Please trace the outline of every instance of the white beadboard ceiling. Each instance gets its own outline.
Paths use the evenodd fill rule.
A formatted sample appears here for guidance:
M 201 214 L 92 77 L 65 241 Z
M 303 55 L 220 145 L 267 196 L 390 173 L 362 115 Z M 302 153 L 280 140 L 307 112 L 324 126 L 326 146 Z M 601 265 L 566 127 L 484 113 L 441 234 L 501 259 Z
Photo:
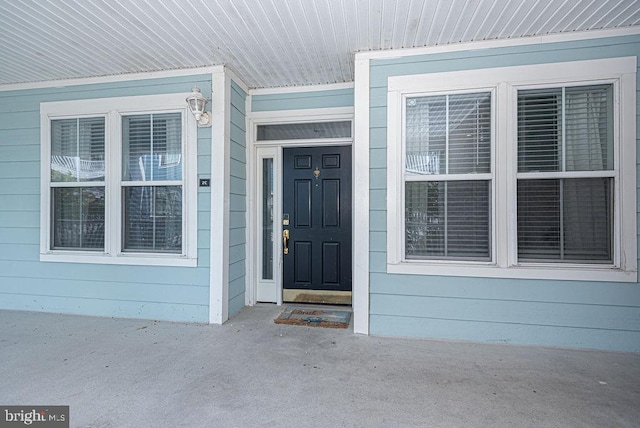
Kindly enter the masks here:
M 350 82 L 354 73 L 353 54 L 359 52 L 433 46 L 484 40 L 506 39 L 593 30 L 640 26 L 640 0 L 0 0 L 0 85 L 210 66 L 226 64 L 251 88 L 263 88 Z

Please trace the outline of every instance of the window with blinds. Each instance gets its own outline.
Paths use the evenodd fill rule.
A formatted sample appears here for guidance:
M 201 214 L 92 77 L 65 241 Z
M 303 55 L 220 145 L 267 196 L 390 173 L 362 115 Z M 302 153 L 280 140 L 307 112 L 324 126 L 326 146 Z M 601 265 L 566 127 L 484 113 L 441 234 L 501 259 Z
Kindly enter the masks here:
M 601 59 L 407 75 L 389 76 L 387 84 L 386 138 L 386 267 L 389 274 L 434 275 L 540 279 L 549 280 L 637 282 L 638 261 L 636 107 L 637 62 L 635 56 Z
M 613 86 L 597 85 L 528 90 L 519 90 L 517 101 L 518 162 L 517 187 L 517 220 L 518 260 L 523 261 L 542 261 L 596 263 L 613 263 L 613 205 L 614 185 L 617 174 L 614 163 L 613 110 Z
M 492 92 L 414 97 L 407 97 L 405 107 L 404 205 L 405 211 L 405 258 L 413 259 L 491 260 L 492 159 Z
M 105 121 L 104 117 L 51 120 L 50 175 L 51 207 L 52 220 L 51 225 L 51 249 L 80 250 L 104 250 L 105 242 Z
M 46 102 L 40 104 L 41 148 L 41 209 L 40 261 L 140 265 L 197 266 L 197 225 L 197 125 L 186 104 L 184 93 L 175 93 L 93 99 Z M 130 106 L 138 106 L 134 114 Z
M 123 251 L 182 253 L 183 216 L 182 125 L 181 113 L 164 113 L 128 116 L 122 118 L 122 153 L 123 242 Z

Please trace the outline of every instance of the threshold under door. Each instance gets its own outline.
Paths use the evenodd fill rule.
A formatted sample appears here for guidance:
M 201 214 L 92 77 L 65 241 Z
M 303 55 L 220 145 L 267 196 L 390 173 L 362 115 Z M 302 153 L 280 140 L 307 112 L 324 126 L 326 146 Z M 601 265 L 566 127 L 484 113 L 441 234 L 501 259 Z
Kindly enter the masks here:
M 347 305 L 352 305 L 352 291 L 315 290 L 301 289 L 283 289 L 283 302 L 309 303 L 322 304 Z

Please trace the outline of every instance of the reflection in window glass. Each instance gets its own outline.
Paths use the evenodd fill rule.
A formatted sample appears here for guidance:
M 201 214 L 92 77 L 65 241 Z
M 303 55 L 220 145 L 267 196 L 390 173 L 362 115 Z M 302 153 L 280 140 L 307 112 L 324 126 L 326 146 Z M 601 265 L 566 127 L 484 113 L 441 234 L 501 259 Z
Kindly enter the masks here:
M 105 187 L 57 187 L 52 189 L 52 211 L 53 215 L 52 224 L 52 249 L 104 250 L 105 212 Z
M 262 261 L 262 279 L 273 279 L 273 212 L 274 194 L 273 171 L 273 159 L 263 159 L 263 167 L 262 205 L 262 226 L 263 230 L 262 247 L 263 254 Z
M 168 113 L 128 116 L 123 117 L 123 180 L 128 181 L 157 181 L 182 180 L 182 125 L 180 113 Z
M 486 173 L 491 172 L 491 93 L 458 94 L 408 98 L 406 104 L 405 142 L 406 146 L 406 172 L 421 174 L 453 174 Z
M 124 251 L 162 252 L 180 253 L 182 249 L 182 186 L 132 186 L 124 188 Z
M 490 188 L 491 181 L 486 180 L 476 181 L 423 181 L 405 183 L 406 204 L 405 209 L 406 259 L 442 259 L 447 258 L 485 260 L 490 260 L 491 231 Z
M 123 153 L 123 179 L 128 182 L 123 183 L 123 251 L 157 252 L 182 253 L 182 233 L 183 187 L 179 185 L 165 185 L 167 181 L 182 182 L 182 119 L 180 113 L 164 113 L 128 116 L 123 117 L 122 129 Z M 141 181 L 149 182 L 149 186 L 140 186 L 135 183 Z
M 341 121 L 339 122 L 296 123 L 286 124 L 262 125 L 257 126 L 257 141 L 263 141 L 307 139 L 344 138 L 351 138 L 351 121 Z
M 105 171 L 105 121 L 103 117 L 96 118 L 83 118 L 56 120 L 51 121 L 51 182 L 73 182 L 104 181 Z
M 475 93 L 411 97 L 406 98 L 405 123 L 405 230 L 405 258 L 410 259 L 437 259 L 491 261 L 492 232 L 491 227 L 492 182 L 489 175 L 492 169 L 491 161 L 492 127 L 492 92 Z M 460 179 L 459 175 L 466 175 L 465 181 Z

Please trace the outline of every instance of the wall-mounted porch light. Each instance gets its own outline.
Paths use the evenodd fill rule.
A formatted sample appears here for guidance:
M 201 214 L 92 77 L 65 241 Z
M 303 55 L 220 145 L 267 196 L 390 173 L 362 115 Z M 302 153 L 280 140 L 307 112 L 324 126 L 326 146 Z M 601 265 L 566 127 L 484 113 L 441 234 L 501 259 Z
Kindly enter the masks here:
M 207 100 L 201 93 L 199 88 L 194 86 L 192 89 L 192 93 L 186 99 L 190 110 L 194 116 L 199 126 L 211 126 L 211 120 L 210 112 L 205 111 Z

